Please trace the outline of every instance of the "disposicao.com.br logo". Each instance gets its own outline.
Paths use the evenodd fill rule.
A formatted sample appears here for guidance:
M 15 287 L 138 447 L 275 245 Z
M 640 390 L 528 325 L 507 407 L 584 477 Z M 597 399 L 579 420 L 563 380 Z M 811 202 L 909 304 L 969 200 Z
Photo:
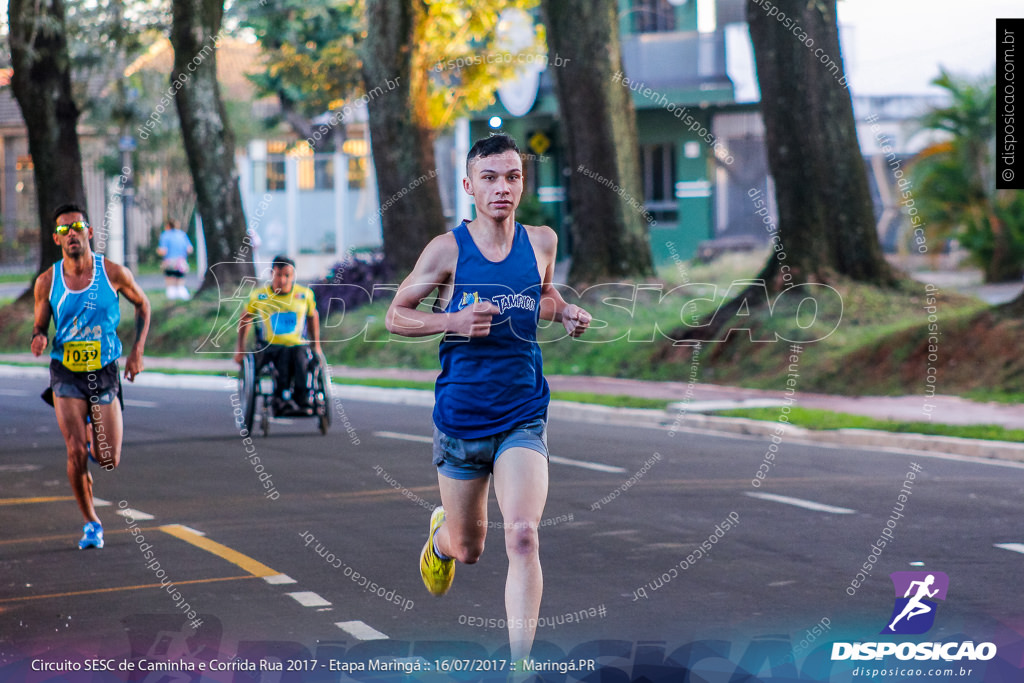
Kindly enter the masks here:
M 896 598 L 889 624 L 881 633 L 886 634 L 922 634 L 930 630 L 934 623 L 938 604 L 932 599 L 945 600 L 950 578 L 943 572 L 902 571 L 890 574 L 894 587 Z
M 945 601 L 949 585 L 949 578 L 944 572 L 903 571 L 890 574 L 895 592 L 894 606 L 886 626 L 880 633 L 884 635 L 911 635 L 924 634 L 934 626 L 938 605 L 937 600 Z M 995 657 L 997 649 L 993 643 L 987 642 L 976 644 L 971 641 L 955 642 L 915 642 L 833 642 L 831 657 L 832 661 L 847 660 L 880 660 L 888 656 L 896 656 L 898 660 L 986 661 Z

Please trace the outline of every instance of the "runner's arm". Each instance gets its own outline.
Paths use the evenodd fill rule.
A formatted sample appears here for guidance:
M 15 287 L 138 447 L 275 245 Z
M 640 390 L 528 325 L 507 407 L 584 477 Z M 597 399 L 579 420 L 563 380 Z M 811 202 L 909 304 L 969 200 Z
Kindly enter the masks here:
M 491 318 L 499 311 L 491 302 L 479 302 L 466 307 L 455 313 L 440 313 L 418 310 L 418 305 L 435 290 L 449 282 L 458 257 L 458 248 L 453 236 L 448 233 L 432 239 L 420 256 L 413 270 L 400 286 L 386 314 L 385 325 L 389 332 L 408 337 L 429 336 L 440 333 L 450 333 L 466 336 L 485 336 L 489 334 Z
M 314 353 L 321 354 L 322 350 L 320 343 L 320 329 L 318 316 L 314 310 L 313 314 L 307 316 L 306 322 L 310 337 L 311 346 Z
M 34 323 L 31 341 L 31 350 L 34 356 L 40 356 L 48 344 L 47 330 L 48 330 L 52 313 L 49 301 L 49 295 L 53 274 L 53 268 L 51 267 L 37 278 L 34 285 Z
M 134 305 L 135 311 L 135 324 L 136 336 L 125 366 L 125 379 L 132 381 L 144 369 L 143 358 L 143 352 L 150 325 L 150 302 L 135 280 L 130 270 L 122 266 L 105 261 L 108 277 L 115 290 L 124 295 L 126 299 Z
M 548 227 L 535 228 L 532 236 L 538 243 L 538 247 L 543 255 L 546 266 L 542 283 L 540 299 L 540 319 L 562 323 L 568 333 L 574 337 L 582 336 L 591 322 L 591 315 L 578 305 L 567 303 L 552 283 L 554 265 L 557 251 L 557 234 Z

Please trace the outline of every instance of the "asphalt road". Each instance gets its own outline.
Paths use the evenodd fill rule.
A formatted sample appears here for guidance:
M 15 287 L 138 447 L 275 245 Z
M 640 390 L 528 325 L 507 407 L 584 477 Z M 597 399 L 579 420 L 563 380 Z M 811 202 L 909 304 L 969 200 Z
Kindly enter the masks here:
M 37 398 L 40 381 L 2 378 L 0 382 L 0 680 L 199 680 L 198 673 L 141 671 L 139 662 L 282 661 L 294 667 L 318 666 L 317 672 L 231 671 L 204 674 L 202 680 L 268 681 L 349 680 L 333 668 L 352 662 L 398 662 L 405 666 L 494 667 L 507 653 L 502 592 L 506 567 L 500 528 L 491 529 L 486 553 L 476 566 L 459 566 L 451 593 L 437 600 L 425 592 L 416 565 L 432 506 L 440 502 L 430 457 L 430 412 L 424 407 L 351 401 L 336 404 L 332 432 L 322 437 L 311 420 L 274 421 L 271 436 L 247 443 L 234 425 L 229 381 L 221 392 L 128 386 L 123 464 L 115 473 L 94 472 L 106 535 L 104 550 L 78 551 L 81 523 L 66 478 L 62 441 L 51 409 Z M 682 680 L 677 662 L 691 661 L 692 680 L 830 680 L 861 680 L 850 672 L 863 662 L 828 662 L 832 641 L 992 641 L 999 649 L 995 660 L 963 664 L 971 673 L 930 680 L 1005 682 L 1024 679 L 1024 527 L 1024 465 L 782 442 L 766 462 L 771 442 L 761 438 L 553 420 L 549 427 L 551 487 L 541 535 L 545 588 L 535 657 L 548 662 L 595 659 L 607 680 Z M 951 582 L 928 635 L 880 636 L 893 610 L 894 588 L 888 574 L 899 571 L 943 571 Z M 50 674 L 31 671 L 96 656 L 135 672 Z M 870 547 L 890 521 L 892 541 L 875 557 Z M 856 589 L 850 582 L 873 555 L 872 572 Z M 400 680 L 449 680 L 455 674 L 434 672 Z M 582 673 L 543 680 L 583 680 L 588 663 Z M 492 494 L 491 521 L 501 522 Z M 875 680 L 917 680 L 899 675 Z M 459 679 L 488 678 L 480 672 Z

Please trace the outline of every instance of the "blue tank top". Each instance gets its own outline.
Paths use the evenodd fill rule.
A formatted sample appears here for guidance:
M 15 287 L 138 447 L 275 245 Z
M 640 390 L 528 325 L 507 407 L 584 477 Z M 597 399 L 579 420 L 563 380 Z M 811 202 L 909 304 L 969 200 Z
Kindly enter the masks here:
M 78 371 L 93 370 L 107 365 L 121 356 L 122 346 L 116 332 L 120 319 L 118 295 L 107 278 L 102 255 L 94 254 L 94 268 L 90 285 L 83 290 L 72 290 L 68 288 L 63 276 L 63 259 L 53 266 L 54 273 L 50 291 L 49 301 L 56 329 L 51 352 L 51 357 Z M 99 342 L 98 361 L 90 356 Z M 65 358 L 65 345 L 69 345 L 69 357 Z
M 536 257 L 525 228 L 517 222 L 511 251 L 501 263 L 487 260 L 475 245 L 465 221 L 453 230 L 459 251 L 452 295 L 444 312 L 455 312 L 476 301 L 491 301 L 501 311 L 493 317 L 489 336 L 473 338 L 446 335 L 439 347 L 441 370 L 435 386 L 434 423 L 441 432 L 452 437 L 470 439 L 491 436 L 533 419 L 546 416 L 550 393 L 543 373 L 541 352 L 536 340 L 537 323 L 539 318 L 541 281 Z

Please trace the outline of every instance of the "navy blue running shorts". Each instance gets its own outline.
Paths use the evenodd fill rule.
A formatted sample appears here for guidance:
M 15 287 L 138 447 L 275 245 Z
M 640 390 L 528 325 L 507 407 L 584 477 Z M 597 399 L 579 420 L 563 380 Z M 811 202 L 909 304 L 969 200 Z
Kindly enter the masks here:
M 75 372 L 68 369 L 59 360 L 51 359 L 50 370 L 51 380 L 50 385 L 56 397 L 82 399 L 94 404 L 106 405 L 121 397 L 121 385 L 118 364 L 115 360 L 96 371 Z

